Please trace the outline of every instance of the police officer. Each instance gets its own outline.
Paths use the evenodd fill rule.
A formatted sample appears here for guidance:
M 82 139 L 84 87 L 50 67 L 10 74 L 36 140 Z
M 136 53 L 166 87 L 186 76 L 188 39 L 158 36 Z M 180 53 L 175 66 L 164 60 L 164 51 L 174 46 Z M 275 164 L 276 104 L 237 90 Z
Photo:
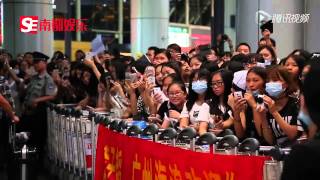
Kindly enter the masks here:
M 33 63 L 35 70 L 38 73 L 32 77 L 31 76 L 30 82 L 27 86 L 25 92 L 25 98 L 23 104 L 23 113 L 21 121 L 23 128 L 31 132 L 31 138 L 30 143 L 38 147 L 40 151 L 40 155 L 43 155 L 43 149 L 45 144 L 47 131 L 46 130 L 47 126 L 46 125 L 46 115 L 47 117 L 45 103 L 54 99 L 57 92 L 56 86 L 52 78 L 47 72 L 47 61 L 49 57 L 39 52 L 33 52 Z

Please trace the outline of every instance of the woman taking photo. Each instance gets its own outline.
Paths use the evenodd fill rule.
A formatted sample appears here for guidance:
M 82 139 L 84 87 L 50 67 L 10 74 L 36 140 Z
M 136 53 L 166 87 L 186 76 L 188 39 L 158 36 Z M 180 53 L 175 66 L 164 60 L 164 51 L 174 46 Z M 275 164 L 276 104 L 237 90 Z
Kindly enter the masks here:
M 300 121 L 297 120 L 297 116 L 299 111 L 297 100 L 289 95 L 297 90 L 297 87 L 292 79 L 292 77 L 287 71 L 287 70 L 280 66 L 274 66 L 267 69 L 266 95 L 263 96 L 263 101 L 266 106 L 268 111 L 262 111 L 256 119 L 257 121 L 262 123 L 261 127 L 262 131 L 262 135 L 269 144 L 276 144 L 283 147 L 290 146 L 296 139 L 303 130 Z

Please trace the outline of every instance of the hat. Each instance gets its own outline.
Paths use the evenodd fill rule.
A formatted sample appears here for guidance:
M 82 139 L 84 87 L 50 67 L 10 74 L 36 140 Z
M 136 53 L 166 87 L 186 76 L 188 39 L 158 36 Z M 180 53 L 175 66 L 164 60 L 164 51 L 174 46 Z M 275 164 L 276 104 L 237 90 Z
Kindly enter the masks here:
M 48 62 L 46 61 L 50 58 L 48 56 L 40 52 L 36 52 L 36 51 L 32 53 L 33 57 L 33 62 L 36 63 L 41 61 Z
M 234 73 L 233 84 L 234 85 L 233 88 L 235 86 L 243 91 L 247 90 L 246 89 L 246 78 L 248 71 L 249 70 L 241 70 L 243 71 L 239 71 Z
M 270 20 L 260 26 L 260 28 L 262 32 L 266 29 L 270 31 L 270 33 L 273 33 L 273 25 L 272 20 Z

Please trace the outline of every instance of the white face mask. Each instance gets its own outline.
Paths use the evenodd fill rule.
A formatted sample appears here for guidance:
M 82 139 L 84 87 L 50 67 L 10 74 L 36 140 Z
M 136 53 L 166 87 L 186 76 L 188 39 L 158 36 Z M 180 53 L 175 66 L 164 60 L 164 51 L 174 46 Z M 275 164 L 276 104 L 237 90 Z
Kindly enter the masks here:
M 265 62 L 264 61 L 265 66 L 271 65 L 272 60 L 270 59 L 266 59 L 264 60 Z

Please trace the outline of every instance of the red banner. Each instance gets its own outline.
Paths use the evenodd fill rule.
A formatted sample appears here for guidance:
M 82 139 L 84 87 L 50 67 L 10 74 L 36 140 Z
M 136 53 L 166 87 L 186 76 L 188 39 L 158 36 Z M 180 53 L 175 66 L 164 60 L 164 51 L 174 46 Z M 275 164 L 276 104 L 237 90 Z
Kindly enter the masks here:
M 96 165 L 95 180 L 99 180 L 114 179 L 118 180 L 122 179 L 127 180 L 153 179 L 158 180 L 184 180 L 182 179 L 199 180 L 203 179 L 212 180 L 261 180 L 263 176 L 263 168 L 264 162 L 269 157 L 238 155 L 224 155 L 195 152 L 165 145 L 145 140 L 127 136 L 113 132 L 104 127 L 100 126 L 97 149 Z

